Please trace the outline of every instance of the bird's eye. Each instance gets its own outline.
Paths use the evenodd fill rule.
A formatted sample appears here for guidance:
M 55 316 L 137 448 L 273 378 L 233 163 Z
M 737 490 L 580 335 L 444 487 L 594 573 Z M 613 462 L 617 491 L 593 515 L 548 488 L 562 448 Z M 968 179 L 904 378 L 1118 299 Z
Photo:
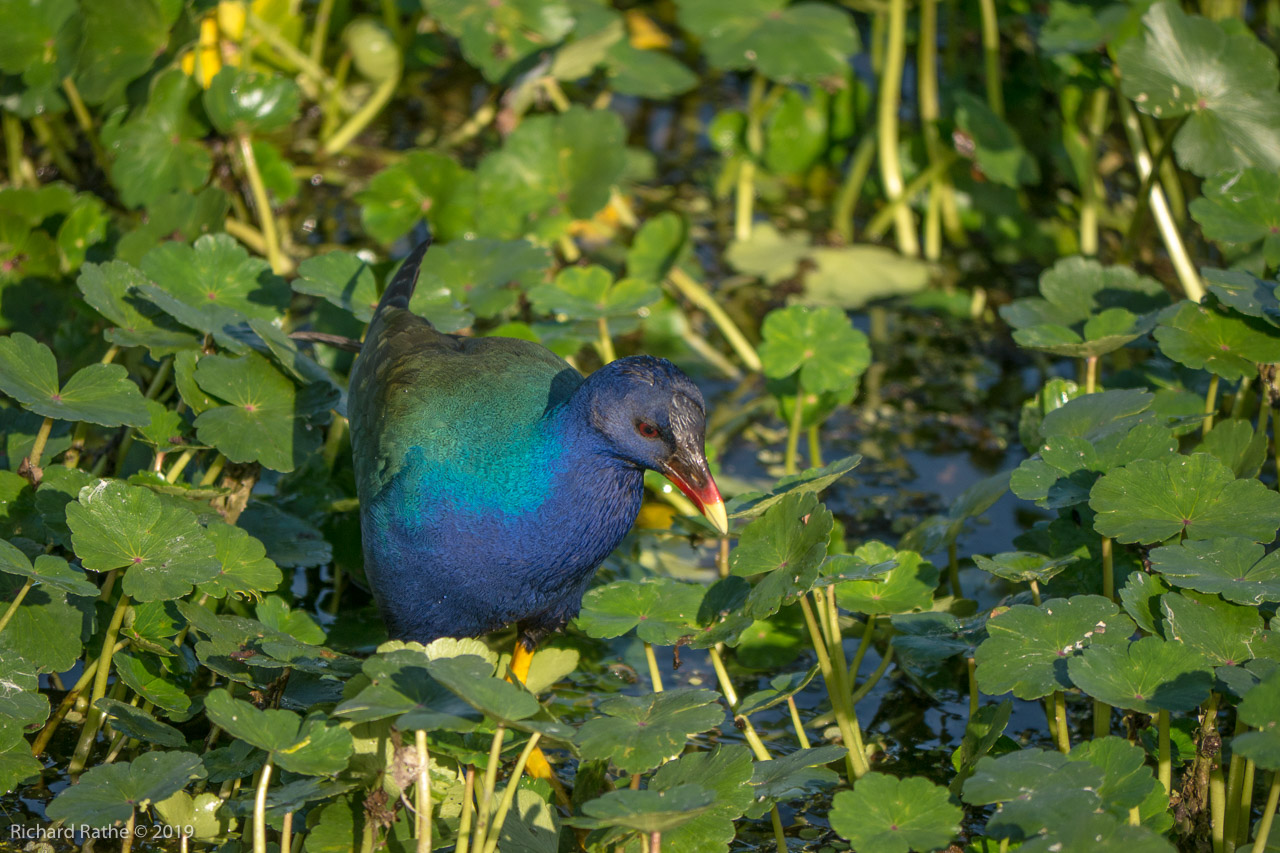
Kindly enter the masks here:
M 636 431 L 642 436 L 648 439 L 654 439 L 659 437 L 659 430 L 654 426 L 646 422 L 638 421 L 636 424 Z

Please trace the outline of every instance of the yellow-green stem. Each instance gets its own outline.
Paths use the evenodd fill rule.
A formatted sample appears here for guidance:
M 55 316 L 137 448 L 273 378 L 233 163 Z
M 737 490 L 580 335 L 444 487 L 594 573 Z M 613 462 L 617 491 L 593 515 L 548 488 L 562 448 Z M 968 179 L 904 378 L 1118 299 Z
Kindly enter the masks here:
M 328 28 L 335 0 L 320 0 L 315 19 L 310 46 L 309 58 L 312 64 L 319 69 L 322 65 L 325 43 L 327 39 Z
M 657 693 L 663 692 L 663 685 L 660 671 L 652 644 L 648 642 L 644 642 L 644 648 L 654 692 Z
M 969 692 L 969 714 L 970 720 L 974 719 L 979 709 L 980 693 L 978 687 L 976 676 L 976 660 L 972 657 L 966 657 L 966 664 Z
M 776 853 L 787 853 L 788 849 L 780 814 L 776 805 L 773 805 L 770 812 L 776 847 Z
M 1217 374 L 1211 374 L 1210 383 L 1206 395 L 1204 412 L 1206 416 L 1203 422 L 1203 430 L 1202 435 L 1207 435 L 1212 429 L 1217 408 L 1217 397 L 1219 388 L 1220 378 Z
M 259 219 L 266 248 L 267 259 L 276 274 L 283 274 L 286 270 L 283 255 L 280 248 L 277 227 L 269 196 L 252 148 L 250 137 L 245 133 L 239 133 L 236 138 Z
M 1103 591 L 1103 596 L 1111 600 L 1115 599 L 1114 561 L 1113 554 L 1113 540 L 1109 537 L 1101 537 L 1101 550 Z
M 22 124 L 17 115 L 4 111 L 0 116 L 2 121 L 8 162 L 9 179 L 13 187 L 17 188 L 38 186 L 39 181 L 32 164 L 25 155 Z
M 130 853 L 134 837 L 136 821 L 136 807 L 131 807 L 130 813 L 123 834 L 121 841 L 121 853 Z
M 1209 776 L 1209 797 L 1212 853 L 1223 853 L 1225 835 L 1224 830 L 1226 810 L 1226 788 L 1224 775 L 1220 766 L 1214 766 L 1211 770 Z
M 166 482 L 173 484 L 177 482 L 183 472 L 194 456 L 196 451 L 191 448 L 185 449 L 165 475 Z
M 898 249 L 904 255 L 914 257 L 919 255 L 919 247 L 912 210 L 905 202 L 904 181 L 898 154 L 898 116 L 906 43 L 906 0 L 889 0 L 887 47 L 885 58 L 885 68 L 880 80 L 877 115 L 877 131 L 880 172 L 888 202 L 901 202 L 894 211 L 895 235 Z
M 1038 607 L 1040 606 L 1042 602 L 1040 589 L 1038 581 L 1032 579 L 1029 583 L 1030 590 L 1032 594 L 1033 604 Z
M 809 467 L 822 467 L 824 464 L 821 449 L 821 444 L 820 433 L 818 424 L 814 424 L 807 429 L 809 457 Z
M 1065 754 L 1070 752 L 1070 745 L 1069 728 L 1066 711 L 1065 694 L 1061 691 L 1053 691 L 1053 703 L 1057 745 L 1060 751 Z
M 1239 418 L 1243 416 L 1245 404 L 1251 384 L 1252 378 L 1248 376 L 1242 378 L 1240 383 L 1233 397 L 1230 415 L 1233 418 Z
M 1095 90 L 1091 98 L 1088 117 L 1085 158 L 1086 171 L 1082 178 L 1081 194 L 1080 239 L 1081 253 L 1087 256 L 1096 256 L 1099 248 L 1099 237 L 1098 224 L 1099 202 L 1097 164 L 1098 149 L 1102 134 L 1106 127 L 1109 109 L 1110 91 L 1103 86 Z
M 883 676 L 892 662 L 895 651 L 891 641 L 887 646 L 879 664 L 876 668 L 868 677 L 853 693 L 850 700 L 851 707 L 855 706 L 867 695 Z
M 111 667 L 111 657 L 122 622 L 130 604 L 129 596 L 122 593 L 105 632 L 99 664 L 96 672 L 91 695 L 88 702 L 89 709 L 86 716 L 75 751 L 68 765 L 68 773 L 74 778 L 83 770 L 102 719 L 102 713 L 97 707 L 97 701 L 106 695 Z
M 39 467 L 49 437 L 54 423 L 52 418 L 46 417 L 39 428 L 30 452 L 27 457 L 30 466 Z
M 483 787 L 478 798 L 476 826 L 473 836 L 473 847 L 479 853 L 483 850 L 483 844 L 487 836 L 490 817 L 490 806 L 496 785 L 496 781 L 505 731 L 505 726 L 499 725 L 496 729 L 491 745 L 483 782 Z
M 491 829 L 483 849 L 484 853 L 495 853 L 500 837 L 502 826 L 513 802 L 518 783 L 523 773 L 528 760 L 536 747 L 541 735 L 536 732 L 531 734 L 529 739 L 519 756 L 506 786 L 498 808 L 494 816 Z M 420 846 L 420 853 L 426 853 L 429 849 L 429 842 L 428 847 L 424 849 Z
M 1093 713 L 1093 736 L 1095 739 L 1104 737 L 1110 734 L 1110 728 L 1111 706 L 1097 699 L 1092 699 Z
M 810 748 L 810 742 L 798 712 L 798 708 L 793 697 L 789 696 L 787 699 L 789 714 L 801 748 L 806 749 Z
M 598 344 L 599 353 L 603 363 L 608 364 L 616 359 L 616 355 L 612 340 L 608 322 L 606 317 L 601 316 L 597 320 Z
M 703 310 L 717 327 L 748 370 L 759 373 L 762 369 L 762 363 L 755 349 L 707 288 L 695 280 L 677 266 L 668 273 L 668 279 L 684 298 Z
M 837 194 L 832 218 L 835 231 L 845 243 L 852 243 L 855 234 L 854 216 L 858 200 L 874 159 L 876 142 L 875 137 L 869 134 L 863 137 L 854 151 L 846 177 Z
M 947 170 L 958 158 L 954 152 L 946 152 L 940 159 L 917 174 L 906 186 L 900 195 L 886 199 L 885 205 L 870 219 L 864 232 L 865 236 L 868 240 L 875 240 L 882 236 L 895 222 L 900 210 L 905 207 L 936 178 Z
M 432 846 L 432 822 L 431 815 L 432 807 L 429 766 L 429 756 L 426 731 L 418 728 L 415 732 L 415 742 L 418 764 L 418 776 L 415 793 L 415 805 L 417 825 L 417 853 L 430 853 Z M 283 852 L 288 853 L 287 847 Z M 527 754 L 521 758 L 527 758 Z
M 1093 394 L 1097 388 L 1098 366 L 1098 356 L 1088 356 L 1085 361 L 1085 394 Z
M 856 750 L 862 765 L 868 768 L 865 747 L 855 708 L 851 700 L 852 694 L 852 679 L 849 675 L 849 668 L 845 655 L 842 634 L 839 623 L 834 586 L 829 586 L 823 591 L 813 590 L 814 602 L 820 612 L 825 611 L 827 615 L 829 654 L 835 682 L 835 686 L 848 721 L 848 727 L 852 736 L 852 743 L 849 747 L 851 752 Z
M 226 460 L 225 456 L 218 454 L 218 455 L 202 477 L 200 483 L 202 487 L 212 486 L 216 481 L 222 470 L 225 464 Z
M 0 618 L 0 631 L 1 633 L 10 621 L 34 583 L 33 579 L 27 578 L 13 600 Z
M 475 770 L 474 766 L 467 766 L 465 774 L 462 807 L 457 834 L 456 853 L 467 853 L 469 847 L 470 835 L 474 813 L 474 788 Z
M 1231 758 L 1226 775 L 1224 835 L 1224 853 L 1232 853 L 1236 846 L 1239 819 L 1241 815 L 1240 803 L 1245 773 L 1245 758 L 1236 752 Z M 1238 723 L 1233 735 L 1238 736 L 1247 728 Z
M 1158 742 L 1158 778 L 1164 788 L 1167 796 L 1172 792 L 1172 773 L 1169 712 L 1165 710 L 1159 710 L 1157 716 Z
M 801 595 L 799 601 L 802 612 L 827 690 L 837 724 L 847 748 L 846 760 L 850 783 L 869 772 L 865 751 L 861 750 L 855 751 L 855 744 L 861 744 L 861 737 L 855 738 L 850 718 L 845 705 L 845 697 L 839 694 L 838 682 L 815 616 L 807 596 Z
M 988 104 L 997 116 L 1004 118 L 1004 106 L 1000 67 L 999 31 L 994 0 L 980 0 L 982 31 L 982 40 L 985 64 L 985 79 Z
M 282 853 L 291 853 L 293 834 L 292 829 L 293 825 L 294 811 L 290 810 L 283 815 L 279 849 Z M 187 836 L 183 835 L 184 841 Z
M 1252 849 L 1252 853 L 1265 853 L 1271 828 L 1280 800 L 1280 772 L 1272 772 L 1267 800 L 1257 827 L 1255 840 Z
M 285 37 L 272 25 L 251 12 L 246 16 L 246 29 L 259 37 L 282 58 L 292 65 L 322 91 L 327 93 L 335 89 L 338 83 L 324 70 L 319 61 L 304 53 Z M 313 42 L 312 51 L 316 50 Z
M 847 680 L 850 685 L 856 684 L 858 672 L 864 659 L 872 644 L 876 621 L 875 615 L 867 615 L 860 641 L 853 660 L 849 667 Z M 835 615 L 833 587 L 828 587 L 828 602 L 829 612 Z
M 1251 760 L 1247 760 L 1245 764 L 1244 777 L 1241 789 L 1239 817 L 1237 823 L 1236 846 L 1241 847 L 1247 843 L 1249 833 L 1256 769 L 1255 763 Z
M 323 157 L 330 157 L 340 152 L 373 121 L 390 99 L 398 87 L 400 76 L 398 72 L 381 81 L 366 103 L 343 124 L 322 146 L 321 153 Z
M 269 756 L 262 767 L 256 788 L 255 796 L 253 822 L 253 853 L 266 853 L 267 849 L 266 834 L 266 797 L 272 771 L 272 765 Z
M 784 472 L 790 476 L 798 472 L 797 461 L 799 439 L 802 427 L 804 390 L 800 388 L 795 395 L 792 416 L 789 423 L 784 454 Z

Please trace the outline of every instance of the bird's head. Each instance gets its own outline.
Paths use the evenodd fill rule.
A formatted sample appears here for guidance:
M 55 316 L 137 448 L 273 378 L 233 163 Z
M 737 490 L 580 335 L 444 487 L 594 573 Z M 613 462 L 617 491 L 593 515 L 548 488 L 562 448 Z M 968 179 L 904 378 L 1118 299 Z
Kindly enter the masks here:
M 614 361 L 594 373 L 590 378 L 590 423 L 607 441 L 613 453 L 627 462 L 662 473 L 687 495 L 721 533 L 728 533 L 728 520 L 723 501 L 709 470 L 704 448 L 705 410 L 702 394 L 689 377 L 668 360 L 644 356 L 635 356 Z

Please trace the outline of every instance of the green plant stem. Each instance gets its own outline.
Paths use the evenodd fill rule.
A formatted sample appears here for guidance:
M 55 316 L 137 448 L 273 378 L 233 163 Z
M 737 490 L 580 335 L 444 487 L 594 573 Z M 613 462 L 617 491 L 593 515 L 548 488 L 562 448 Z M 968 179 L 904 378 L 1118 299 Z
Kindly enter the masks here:
M 474 789 L 475 767 L 467 766 L 465 774 L 461 813 L 456 838 L 456 853 L 467 853 L 469 846 L 471 825 L 474 815 Z
M 1098 223 L 1099 203 L 1097 157 L 1100 141 L 1106 126 L 1109 112 L 1110 90 L 1101 86 L 1092 93 L 1088 114 L 1085 159 L 1086 174 L 1082 176 L 1080 226 L 1080 239 L 1081 253 L 1087 256 L 1097 256 L 1099 247 L 1099 234 Z
M 75 704 L 80 695 L 93 679 L 101 658 L 96 658 L 91 661 L 87 662 L 80 677 L 72 688 L 62 700 L 33 742 L 32 751 L 33 756 L 39 757 L 43 752 L 56 729 Z M 112 654 L 122 649 L 127 645 L 127 641 L 121 641 L 112 649 Z
M 199 485 L 203 487 L 211 486 L 215 483 L 223 468 L 227 460 L 222 454 L 218 454 L 201 479 Z
M 168 483 L 176 483 L 196 452 L 193 448 L 185 449 L 166 474 L 165 478 Z
M 854 216 L 858 200 L 875 157 L 876 143 L 875 136 L 865 135 L 859 142 L 853 153 L 848 171 L 836 197 L 832 219 L 834 228 L 838 236 L 846 243 L 852 243 L 855 235 Z
M 1154 119 L 1143 113 L 1139 113 L 1139 120 L 1147 139 L 1160 139 L 1160 148 L 1153 152 L 1154 173 L 1158 178 L 1168 201 L 1176 222 L 1181 226 L 1185 225 L 1186 215 L 1186 203 L 1173 158 L 1169 156 L 1172 140 L 1190 116 L 1184 115 L 1169 125 L 1166 132 L 1162 135 Z M 1145 191 L 1140 190 L 1141 198 L 1147 197 Z
M 266 853 L 267 849 L 266 834 L 266 802 L 267 792 L 272 771 L 272 764 L 269 756 L 261 768 L 259 779 L 256 786 L 253 821 L 253 853 Z
M 988 105 L 997 116 L 1003 118 L 1005 114 L 1000 67 L 1000 52 L 998 23 L 994 0 L 980 0 L 982 31 L 982 39 L 985 67 L 985 80 Z
M 1226 789 L 1224 775 L 1221 767 L 1215 766 L 1210 770 L 1209 787 L 1210 815 L 1212 848 L 1215 853 L 1222 853 L 1225 839 L 1224 830 L 1226 811 Z
M 324 50 L 328 34 L 328 28 L 334 5 L 334 0 L 320 0 L 317 10 L 311 39 L 309 57 L 312 64 L 318 68 L 322 67 Z
M 1085 359 L 1085 394 L 1093 394 L 1097 389 L 1098 365 L 1098 356 L 1090 356 Z
M 39 182 L 33 166 L 25 155 L 22 123 L 17 116 L 8 112 L 2 112 L 0 116 L 2 122 L 7 156 L 9 179 L 12 186 L 17 188 L 38 186 Z
M 237 137 L 237 142 L 259 219 L 265 244 L 267 260 L 276 274 L 282 274 L 287 270 L 280 247 L 276 221 L 268 193 L 254 154 L 250 138 L 247 133 L 239 133 Z
M 2 632 L 12 618 L 25 597 L 34 584 L 33 578 L 27 578 L 13 600 L 0 618 L 0 632 Z
M 1232 399 L 1232 404 L 1230 412 L 1230 417 L 1235 418 L 1239 418 L 1243 416 L 1245 404 L 1252 381 L 1251 377 L 1245 376 L 1241 380 Z
M 1053 693 L 1053 703 L 1057 745 L 1060 751 L 1065 754 L 1070 753 L 1070 735 L 1066 709 L 1065 694 L 1060 690 Z
M 79 171 L 51 127 L 45 116 L 37 115 L 28 120 L 39 143 L 44 146 L 62 176 L 78 184 L 82 179 Z
M 887 47 L 877 106 L 877 132 L 880 172 L 887 199 L 891 204 L 900 200 L 894 211 L 895 234 L 898 251 L 909 257 L 917 257 L 920 253 L 913 214 L 905 199 L 903 174 L 898 156 L 900 96 L 906 45 L 906 0 L 889 0 Z
M 892 662 L 895 652 L 891 640 L 877 667 L 868 677 L 853 693 L 850 700 L 851 706 L 855 706 L 867 695 L 883 676 Z
M 648 642 L 644 642 L 644 648 L 654 692 L 659 693 L 663 692 L 663 685 L 660 671 L 652 644 Z
M 377 87 L 368 100 L 330 137 L 326 140 L 321 149 L 321 156 L 330 157 L 340 152 L 374 120 L 396 91 L 401 77 L 398 73 L 390 76 L 379 82 Z
M 1265 853 L 1273 820 L 1280 802 L 1280 772 L 1272 772 L 1267 800 L 1257 827 L 1255 839 L 1252 849 L 1252 853 Z
M 954 152 L 946 152 L 940 159 L 917 174 L 906 186 L 900 195 L 886 199 L 885 205 L 870 219 L 864 231 L 864 236 L 869 240 L 879 239 L 895 222 L 900 210 L 909 207 L 910 202 L 921 192 L 939 175 L 946 172 L 958 158 Z
M 1244 778 L 1246 761 L 1240 754 L 1233 753 L 1226 773 L 1225 806 L 1225 814 L 1223 834 L 1223 853 L 1232 853 L 1236 846 L 1239 819 L 1241 815 L 1240 804 Z M 1248 729 L 1238 721 L 1233 736 L 1238 736 Z
M 776 848 L 776 853 L 787 853 L 788 849 L 780 814 L 775 803 L 771 808 L 771 822 L 773 829 Z
M 917 47 L 918 89 L 919 114 L 928 158 L 932 165 L 946 156 L 939 125 L 941 113 L 938 86 L 937 52 L 938 48 L 937 25 L 937 0 L 921 0 L 919 10 L 919 35 Z M 944 229 L 949 240 L 958 245 L 964 245 L 967 241 L 961 225 L 952 182 L 946 172 L 941 172 L 931 182 L 930 197 L 925 228 L 925 258 L 938 261 L 941 253 L 941 233 Z
M 604 364 L 608 364 L 616 359 L 616 354 L 611 337 L 610 330 L 608 324 L 607 318 L 602 316 L 597 319 L 598 341 L 597 345 L 601 359 Z
M 1256 767 L 1254 761 L 1248 759 L 1245 763 L 1243 783 L 1241 789 L 1239 817 L 1237 823 L 1236 846 L 1241 847 L 1247 843 L 1249 832 L 1256 772 Z
M 1102 567 L 1103 596 L 1110 600 L 1115 600 L 1114 561 L 1113 554 L 1113 540 L 1109 537 L 1102 537 L 1100 546 Z
M 850 668 L 845 657 L 842 633 L 840 627 L 834 586 L 828 586 L 825 591 L 812 591 L 815 606 L 826 611 L 829 628 L 829 656 L 835 680 L 835 687 L 848 720 L 848 725 L 853 739 L 850 751 L 856 750 L 861 759 L 861 764 L 869 771 L 863 738 L 855 707 L 851 700 L 853 679 L 849 674 Z M 873 623 L 871 617 L 867 620 Z
M 136 822 L 136 807 L 131 806 L 129 817 L 126 823 L 121 841 L 121 853 L 130 853 L 133 841 Z
M 484 853 L 495 853 L 500 838 L 501 830 L 514 799 L 518 783 L 523 773 L 528 760 L 541 737 L 540 733 L 533 732 L 518 758 L 504 791 L 493 821 L 489 836 L 484 845 Z M 429 843 L 427 848 L 420 848 L 420 853 L 427 853 L 429 849 Z
M 789 714 L 801 748 L 806 749 L 810 748 L 810 742 L 798 712 L 798 708 L 793 697 L 789 696 L 787 700 Z
M 279 849 L 282 853 L 291 853 L 293 834 L 293 825 L 294 811 L 290 810 L 283 815 Z M 429 846 L 427 849 L 429 853 Z
M 1034 579 L 1029 582 L 1029 587 L 1032 595 L 1033 603 L 1038 608 L 1042 603 L 1039 583 Z
M 739 242 L 746 242 L 751 238 L 754 203 L 754 180 L 756 168 L 756 159 L 761 155 L 763 147 L 762 118 L 762 104 L 767 83 L 763 75 L 755 73 L 749 85 L 746 113 L 747 124 L 745 134 L 747 151 L 739 167 L 735 191 L 735 239 Z
M 473 847 L 477 853 L 482 853 L 484 841 L 487 837 L 490 817 L 490 806 L 496 785 L 496 781 L 505 731 L 505 727 L 498 724 L 492 741 L 482 787 L 477 804 L 476 828 L 473 834 Z
M 304 53 L 285 37 L 272 25 L 249 11 L 246 17 L 246 29 L 260 38 L 282 58 L 293 66 L 322 92 L 327 93 L 334 91 L 337 87 L 337 81 L 326 72 L 319 61 Z M 314 41 L 311 48 L 314 53 L 316 47 Z M 328 6 L 333 7 L 331 0 Z
M 722 691 L 731 709 L 736 709 L 739 698 L 730 680 L 719 649 L 714 645 L 707 650 Z M 755 729 L 749 718 L 745 716 L 738 716 L 735 710 L 735 723 L 741 723 L 744 737 L 757 760 L 770 760 L 771 756 Z
M 170 356 L 163 359 L 157 368 L 148 386 L 144 396 L 148 399 L 154 400 L 157 396 L 172 372 L 173 364 L 173 357 Z
M 762 370 L 762 363 L 755 349 L 707 288 L 698 282 L 678 267 L 673 267 L 668 274 L 668 280 L 684 298 L 703 310 L 717 327 L 748 370 L 757 373 Z
M 416 836 L 418 853 L 430 853 L 432 846 L 432 805 L 429 766 L 429 756 L 426 731 L 418 728 L 415 732 L 415 742 L 418 764 L 418 777 L 415 792 L 415 804 L 417 828 Z M 288 848 L 282 845 L 283 853 L 289 853 Z M 522 757 L 522 761 L 527 759 L 527 752 Z M 531 742 L 536 742 L 536 732 Z
M 847 682 L 851 685 L 856 683 L 858 672 L 865 657 L 872 644 L 876 621 L 875 615 L 867 615 L 860 641 L 853 660 L 848 670 Z M 834 594 L 829 597 L 829 608 L 834 610 L 833 600 Z M 827 587 L 833 593 L 834 587 Z M 836 632 L 838 635 L 838 626 Z
M 29 466 L 39 468 L 54 422 L 53 418 L 45 417 L 39 428 L 31 449 L 27 456 Z
M 1206 416 L 1203 422 L 1202 436 L 1207 436 L 1212 429 L 1214 420 L 1214 416 L 1217 410 L 1217 398 L 1220 381 L 1220 377 L 1216 374 L 1211 374 L 1210 382 L 1208 390 L 1206 394 L 1204 411 Z
M 117 637 L 124 617 L 130 605 L 129 596 L 122 593 L 106 629 L 98 668 L 95 674 L 92 692 L 88 702 L 89 706 L 76 748 L 68 766 L 68 772 L 73 778 L 78 776 L 84 767 L 102 719 L 102 713 L 96 706 L 97 701 L 106 695 L 111 667 L 111 660 Z
M 795 475 L 798 471 L 797 459 L 799 439 L 802 427 L 803 413 L 803 402 L 804 392 L 802 388 L 798 388 L 793 408 L 792 416 L 789 423 L 784 454 L 784 472 L 789 475 Z
M 821 444 L 819 425 L 815 424 L 808 428 L 807 432 L 809 456 L 809 467 L 820 467 L 824 466 Z
M 105 152 L 101 145 L 93 120 L 86 106 L 72 77 L 68 76 L 62 80 L 63 91 L 74 116 L 89 144 L 95 160 L 101 169 L 105 172 L 108 162 Z
M 1182 240 L 1163 190 L 1158 182 L 1152 182 L 1149 194 L 1151 211 L 1180 282 L 1185 296 L 1194 302 L 1200 302 L 1205 293 L 1203 284 Z M 1153 173 L 1154 166 L 1145 144 L 1137 114 L 1128 100 L 1122 94 L 1117 97 L 1123 125 L 1127 135 L 1140 178 L 1144 181 Z
M 1097 699 L 1092 699 L 1093 713 L 1093 736 L 1095 739 L 1104 737 L 1110 734 L 1110 726 L 1111 706 Z
M 1170 733 L 1170 719 L 1169 712 L 1165 710 L 1160 710 L 1157 715 L 1158 743 L 1158 777 L 1167 794 L 1172 793 L 1172 771 Z
M 861 743 L 861 737 L 855 738 L 850 715 L 845 706 L 845 697 L 840 694 L 833 666 L 811 605 L 806 595 L 801 595 L 799 601 L 805 621 L 826 686 L 838 727 L 847 748 L 846 760 L 850 783 L 869 772 L 869 768 L 864 750 L 855 751 L 854 746 Z

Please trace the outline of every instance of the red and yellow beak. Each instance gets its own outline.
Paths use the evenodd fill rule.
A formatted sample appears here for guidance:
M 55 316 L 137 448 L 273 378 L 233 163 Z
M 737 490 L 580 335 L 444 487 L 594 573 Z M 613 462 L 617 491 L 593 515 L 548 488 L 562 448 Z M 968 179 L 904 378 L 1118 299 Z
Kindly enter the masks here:
M 661 472 L 686 495 L 722 535 L 727 535 L 729 531 L 728 517 L 724 503 L 704 458 L 688 461 L 676 455 Z

